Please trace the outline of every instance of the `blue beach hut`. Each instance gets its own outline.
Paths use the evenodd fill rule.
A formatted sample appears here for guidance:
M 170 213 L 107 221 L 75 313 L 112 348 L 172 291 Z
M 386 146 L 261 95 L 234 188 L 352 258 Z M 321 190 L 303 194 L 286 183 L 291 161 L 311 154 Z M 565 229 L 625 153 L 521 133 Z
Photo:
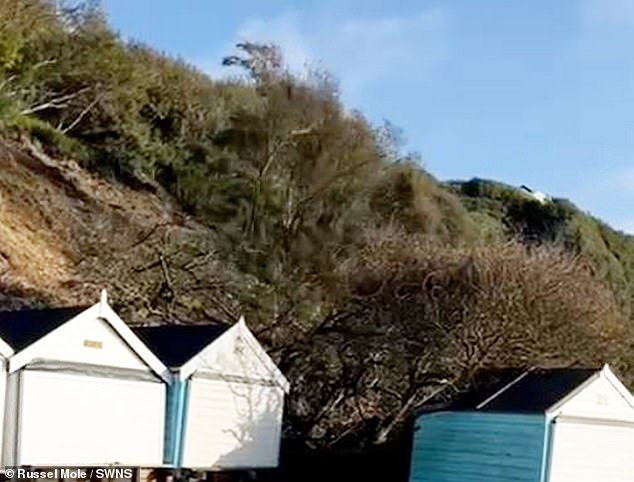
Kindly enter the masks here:
M 634 480 L 634 398 L 607 365 L 601 369 L 538 369 L 497 375 L 494 382 L 481 385 L 455 404 L 436 410 L 419 412 L 416 419 L 410 476 L 410 482 L 615 482 Z

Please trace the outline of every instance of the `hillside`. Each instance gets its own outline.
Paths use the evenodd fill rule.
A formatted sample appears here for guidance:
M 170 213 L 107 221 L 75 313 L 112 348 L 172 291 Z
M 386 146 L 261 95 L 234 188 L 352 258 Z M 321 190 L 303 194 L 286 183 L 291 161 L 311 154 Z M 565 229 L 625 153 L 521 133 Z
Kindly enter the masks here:
M 618 231 L 601 221 L 581 211 L 568 200 L 554 197 L 551 202 L 541 204 L 533 200 L 519 189 L 499 182 L 477 179 L 464 182 L 449 182 L 446 187 L 458 196 L 467 210 L 494 233 L 504 232 L 506 236 L 517 236 L 527 243 L 550 243 L 562 245 L 568 250 L 582 256 L 591 262 L 597 277 L 607 281 L 618 297 L 621 306 L 627 316 L 631 318 L 634 299 L 634 237 Z
M 136 43 L 124 43 L 109 27 L 94 4 L 63 10 L 44 0 L 7 0 L 0 7 L 0 113 L 0 309 L 92 303 L 106 286 L 118 310 L 129 323 L 151 318 L 162 322 L 236 320 L 240 313 L 292 381 L 293 389 L 287 409 L 287 437 L 313 449 L 359 447 L 393 440 L 410 412 L 434 393 L 449 397 L 469 384 L 475 370 L 492 366 L 615 363 L 627 380 L 634 381 L 634 368 L 629 364 L 634 318 L 634 240 L 558 198 L 542 205 L 513 187 L 492 181 L 438 182 L 414 155 L 403 152 L 398 131 L 388 124 L 375 127 L 361 113 L 348 111 L 340 102 L 336 82 L 329 73 L 315 70 L 299 77 L 284 69 L 282 54 L 275 46 L 244 42 L 222 63 L 242 69 L 243 77 L 214 81 L 191 66 Z
M 1 262 L 0 281 L 0 307 L 6 309 L 48 306 L 85 305 L 94 303 L 97 291 L 103 287 L 115 293 L 119 307 L 131 321 L 155 318 L 193 320 L 218 317 L 231 319 L 237 314 L 230 311 L 231 301 L 218 291 L 222 298 L 207 312 L 194 294 L 204 276 L 209 284 L 219 280 L 217 263 L 213 260 L 198 263 L 186 272 L 178 261 L 185 258 L 192 263 L 200 257 L 199 250 L 208 255 L 211 235 L 208 229 L 186 217 L 161 190 L 136 190 L 113 180 L 107 181 L 90 173 L 71 160 L 56 160 L 46 155 L 38 145 L 24 136 L 0 139 L 0 258 Z M 188 306 L 165 304 L 166 292 L 173 289 L 171 283 L 178 285 L 171 297 Z M 214 287 L 206 287 L 206 298 L 217 292 Z

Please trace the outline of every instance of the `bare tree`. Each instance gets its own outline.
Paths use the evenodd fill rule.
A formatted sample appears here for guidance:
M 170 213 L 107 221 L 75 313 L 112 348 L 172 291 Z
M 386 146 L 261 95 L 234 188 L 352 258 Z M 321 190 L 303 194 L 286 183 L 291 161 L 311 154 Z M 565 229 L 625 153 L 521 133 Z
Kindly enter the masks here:
M 612 359 L 622 335 L 623 321 L 611 291 L 595 279 L 583 261 L 554 247 L 545 246 L 529 249 L 515 242 L 455 249 L 436 245 L 417 237 L 387 236 L 379 234 L 371 238 L 361 255 L 342 268 L 349 291 L 337 317 L 317 332 L 310 346 L 292 367 L 297 399 L 291 407 L 292 415 L 303 419 L 306 438 L 316 445 L 333 446 L 350 438 L 381 443 L 389 439 L 413 410 L 430 399 L 448 399 L 465 388 L 478 370 L 493 367 L 526 367 L 540 365 L 599 364 Z

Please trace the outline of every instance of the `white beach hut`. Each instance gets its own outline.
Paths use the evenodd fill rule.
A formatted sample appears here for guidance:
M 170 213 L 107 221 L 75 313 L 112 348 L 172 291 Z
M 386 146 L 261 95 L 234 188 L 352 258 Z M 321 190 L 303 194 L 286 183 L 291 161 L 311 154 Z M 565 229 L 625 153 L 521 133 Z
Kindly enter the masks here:
M 277 466 L 281 434 L 284 397 L 289 389 L 289 383 L 241 319 L 233 327 L 224 324 L 200 325 L 169 325 L 134 328 L 135 332 L 172 372 L 172 378 L 167 397 L 165 444 L 165 463 L 171 466 L 207 470 L 224 470 L 273 467 Z
M 6 353 L 11 354 L 6 371 L 6 401 L 3 436 L 3 466 L 98 466 L 119 464 L 130 466 L 160 466 L 162 462 L 165 394 L 169 373 L 164 365 L 137 337 L 109 306 L 104 291 L 100 302 L 89 308 L 64 308 L 0 313 L 0 336 L 7 344 Z

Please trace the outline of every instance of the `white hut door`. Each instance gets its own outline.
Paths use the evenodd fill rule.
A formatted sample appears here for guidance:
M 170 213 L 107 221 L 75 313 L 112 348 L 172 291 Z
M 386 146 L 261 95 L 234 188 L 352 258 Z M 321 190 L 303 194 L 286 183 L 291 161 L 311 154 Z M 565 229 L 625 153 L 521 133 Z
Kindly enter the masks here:
M 151 381 L 88 376 L 49 371 L 24 370 L 20 393 L 18 454 L 19 464 L 38 466 L 123 464 L 139 466 L 156 465 L 162 463 L 163 432 L 164 384 Z
M 194 377 L 190 380 L 184 443 L 183 466 L 190 467 L 238 468 L 273 467 L 277 465 L 283 406 L 283 391 L 278 387 L 252 383 L 244 383 Z
M 603 423 L 577 420 L 556 421 L 553 428 L 549 482 L 631 482 L 634 478 L 634 426 L 623 424 L 616 421 Z

